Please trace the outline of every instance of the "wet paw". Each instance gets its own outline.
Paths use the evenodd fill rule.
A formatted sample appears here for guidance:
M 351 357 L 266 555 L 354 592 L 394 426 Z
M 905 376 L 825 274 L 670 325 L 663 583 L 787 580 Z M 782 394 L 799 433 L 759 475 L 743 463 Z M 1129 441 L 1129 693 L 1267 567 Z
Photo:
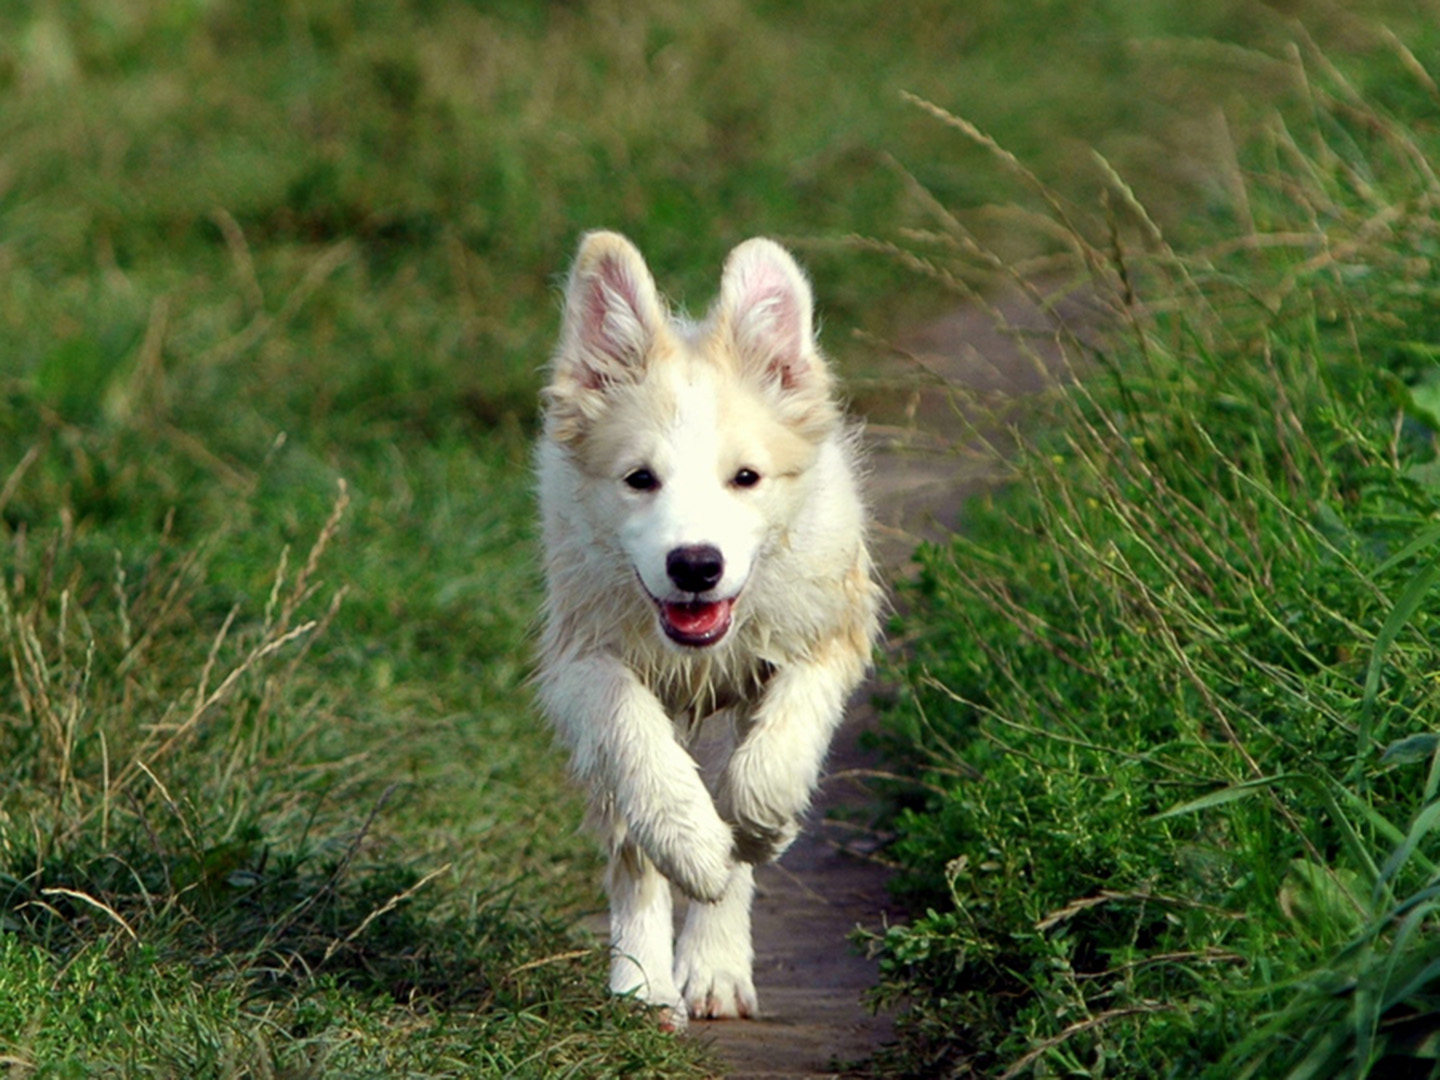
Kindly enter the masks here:
M 688 1025 L 688 1017 L 686 1008 L 682 1005 L 664 1005 L 655 1009 L 655 1014 L 660 1030 L 667 1033 L 676 1034 L 684 1033 Z
M 748 821 L 737 822 L 733 827 L 734 839 L 733 857 L 738 861 L 757 865 L 776 860 L 793 842 L 799 832 L 798 824 L 792 820 L 777 828 Z
M 702 965 L 693 965 L 679 977 L 686 1009 L 691 1017 L 704 1020 L 722 1019 L 755 1018 L 759 1016 L 758 999 L 749 973 L 705 970 Z

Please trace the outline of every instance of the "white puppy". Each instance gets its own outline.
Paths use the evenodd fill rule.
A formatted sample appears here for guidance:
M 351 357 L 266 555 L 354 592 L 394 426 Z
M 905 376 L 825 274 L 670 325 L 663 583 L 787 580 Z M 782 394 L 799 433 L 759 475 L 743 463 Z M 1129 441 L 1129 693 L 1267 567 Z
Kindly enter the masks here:
M 696 325 L 671 317 L 638 250 L 616 233 L 585 236 L 568 282 L 561 336 L 545 395 L 545 426 L 537 457 L 547 579 L 546 615 L 538 683 L 541 702 L 591 791 L 593 815 L 608 845 L 613 989 L 667 1008 L 667 1024 L 681 1028 L 688 1017 L 756 1016 L 750 924 L 754 864 L 775 858 L 794 840 L 847 698 L 865 674 L 877 628 L 879 595 L 865 541 L 865 513 L 857 488 L 853 438 L 834 399 L 830 372 L 814 341 L 810 285 L 788 252 L 758 238 L 737 246 L 726 261 L 719 296 L 705 321 Z M 728 719 L 731 754 L 711 793 L 690 751 L 703 721 Z M 692 901 L 677 943 L 672 944 L 671 882 Z

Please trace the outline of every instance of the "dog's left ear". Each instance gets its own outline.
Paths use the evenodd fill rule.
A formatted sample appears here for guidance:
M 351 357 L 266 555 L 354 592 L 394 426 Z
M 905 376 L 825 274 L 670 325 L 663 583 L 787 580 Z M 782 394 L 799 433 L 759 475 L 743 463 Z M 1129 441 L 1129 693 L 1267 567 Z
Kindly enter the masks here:
M 732 344 L 744 365 L 786 391 L 829 388 L 824 363 L 815 345 L 812 321 L 813 298 L 807 279 L 788 251 L 769 239 L 755 238 L 738 245 L 726 259 L 717 307 L 720 324 L 727 329 Z

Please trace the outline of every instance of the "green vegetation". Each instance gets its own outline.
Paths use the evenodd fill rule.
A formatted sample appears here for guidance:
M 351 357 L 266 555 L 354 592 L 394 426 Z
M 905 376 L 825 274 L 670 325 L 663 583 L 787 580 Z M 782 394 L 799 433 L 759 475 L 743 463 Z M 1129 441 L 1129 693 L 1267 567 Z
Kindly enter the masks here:
M 1411 1053 L 1431 946 L 1429 562 L 1437 376 L 1428 332 L 1435 188 L 1425 161 L 1434 88 L 1350 14 L 1298 5 L 1321 48 L 1288 54 L 1283 16 L 1240 1 L 1185 15 L 1159 3 L 474 3 L 450 0 L 249 4 L 231 0 L 54 0 L 0 7 L 0 1058 L 12 1075 L 710 1075 L 706 1051 L 602 993 L 604 958 L 576 924 L 597 906 L 598 868 L 575 795 L 525 692 L 527 638 L 537 595 L 528 463 L 538 377 L 556 326 L 555 285 L 581 229 L 609 225 L 633 236 L 676 298 L 703 307 L 728 247 L 762 231 L 795 241 L 815 275 L 830 350 L 870 401 L 871 348 L 849 331 L 884 335 L 938 309 L 957 280 L 984 287 L 1006 277 L 999 263 L 959 264 L 960 222 L 1005 260 L 1082 250 L 1133 343 L 1106 345 L 1010 492 L 976 513 L 967 539 L 927 553 L 927 577 L 906 602 L 917 653 L 889 720 L 897 752 L 930 779 L 897 820 L 917 919 L 885 940 L 885 994 L 916 994 L 904 1041 L 874 1067 L 915 1074 L 1014 1067 L 1115 1073 L 1170 1056 L 1180 1070 L 1234 1045 L 1237 1065 L 1279 1054 Z M 1011 198 L 1013 173 L 900 96 L 902 89 L 958 112 L 1017 153 L 1072 211 L 1037 244 L 986 203 Z M 1177 257 L 1091 157 L 1092 145 L 1186 247 L 1238 238 L 1206 257 Z M 916 284 L 915 261 L 878 259 L 839 237 L 898 235 L 942 275 Z M 1355 76 L 1355 99 L 1323 66 L 1331 50 Z M 1403 4 L 1389 14 L 1404 41 L 1421 41 Z
M 1435 84 L 1393 40 L 1390 109 L 1377 106 L 1305 37 L 1268 63 L 1288 65 L 1291 83 L 1233 159 L 1227 229 L 1189 224 L 1203 245 L 1179 254 L 1118 175 L 1112 179 L 1106 225 L 1092 240 L 1059 196 L 1020 176 L 1076 270 L 1063 290 L 1083 287 L 1105 313 L 1095 325 L 1054 335 L 1081 381 L 1055 394 L 1015 467 L 1015 484 L 969 508 L 966 535 L 922 552 L 923 575 L 902 597 L 906 642 L 886 727 L 891 752 L 925 777 L 922 792 L 897 792 L 895 852 L 915 919 L 871 942 L 882 958 L 882 1000 L 908 1000 L 901 1040 L 876 1062 L 877 1074 L 918 1076 L 1298 1077 L 1435 1076 L 1440 927 L 1440 735 L 1436 735 L 1437 597 L 1440 278 Z M 910 259 L 955 277 L 986 265 L 959 221 L 944 221 Z M 954 137 L 982 138 L 952 118 Z

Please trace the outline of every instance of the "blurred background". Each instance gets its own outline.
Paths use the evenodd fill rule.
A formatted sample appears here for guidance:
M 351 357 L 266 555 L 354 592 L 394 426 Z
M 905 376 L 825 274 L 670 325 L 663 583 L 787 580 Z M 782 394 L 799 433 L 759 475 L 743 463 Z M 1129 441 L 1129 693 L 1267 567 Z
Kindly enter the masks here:
M 3 112 L 4 346 L 14 387 L 72 420 L 116 419 L 147 401 L 242 467 L 264 454 L 276 430 L 306 427 L 318 438 L 388 437 L 394 424 L 529 424 L 537 375 L 555 325 L 555 285 L 579 231 L 604 224 L 633 236 L 676 301 L 703 309 L 722 253 L 743 237 L 764 232 L 799 243 L 817 278 L 833 350 L 848 354 L 850 329 L 902 327 L 945 303 L 881 261 L 857 259 L 834 243 L 853 234 L 891 238 L 905 225 L 933 225 L 914 183 L 956 215 L 1015 198 L 1012 175 L 900 97 L 909 91 L 971 121 L 1088 213 L 1098 213 L 1098 150 L 1164 224 L 1233 213 L 1228 166 L 1252 123 L 1295 81 L 1295 68 L 1264 47 L 1285 37 L 1295 16 L 1326 49 L 1375 52 L 1378 5 L 1238 2 L 1183 6 L 1148 3 L 705 3 L 249 3 L 57 1 L 0 11 Z M 158 363 L 142 377 L 136 359 L 158 302 L 166 309 Z M 1371 73 L 1381 95 L 1423 93 L 1387 60 Z M 1414 5 L 1391 5 L 1389 26 L 1426 22 Z M 1002 240 L 1016 228 L 1002 219 L 984 231 Z M 214 393 L 228 403 L 226 423 L 214 424 Z

